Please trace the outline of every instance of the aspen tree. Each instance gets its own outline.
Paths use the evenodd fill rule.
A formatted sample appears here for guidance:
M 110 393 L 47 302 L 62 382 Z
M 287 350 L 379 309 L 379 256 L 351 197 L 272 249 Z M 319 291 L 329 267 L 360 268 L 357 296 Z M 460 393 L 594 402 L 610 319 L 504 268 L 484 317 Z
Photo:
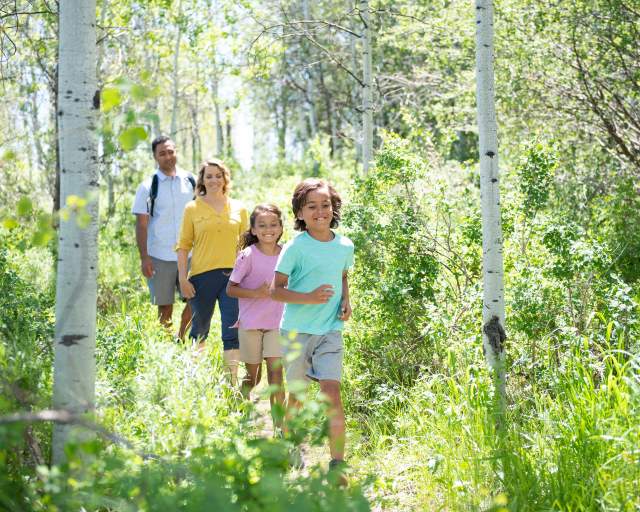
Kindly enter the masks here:
M 373 150 L 373 116 L 372 93 L 372 66 L 371 43 L 370 16 L 368 0 L 360 0 L 360 14 L 363 24 L 363 87 L 362 91 L 363 95 L 363 129 L 362 142 L 363 174 L 367 174 L 371 163 Z
M 54 376 L 53 405 L 55 409 L 63 409 L 79 415 L 94 409 L 95 383 L 95 348 L 98 250 L 97 246 L 98 182 L 96 135 L 96 113 L 99 106 L 96 75 L 96 0 L 61 0 L 59 6 L 59 77 L 57 95 L 61 176 L 61 204 L 68 206 L 69 217 L 61 222 L 59 228 L 56 294 L 56 323 L 54 345 Z M 64 448 L 70 437 L 72 425 L 55 424 L 53 433 L 52 460 L 56 465 L 64 461 Z M 86 207 L 81 203 L 89 197 Z
M 494 77 L 493 62 L 493 0 L 476 0 L 476 90 L 479 139 L 483 262 L 483 346 L 487 362 L 492 371 L 496 389 L 496 397 L 500 415 L 504 410 L 506 403 L 505 379 L 504 326 L 505 318 L 504 305 L 503 270 L 503 247 L 500 208 L 498 152 L 497 147 L 497 127 L 495 111 Z

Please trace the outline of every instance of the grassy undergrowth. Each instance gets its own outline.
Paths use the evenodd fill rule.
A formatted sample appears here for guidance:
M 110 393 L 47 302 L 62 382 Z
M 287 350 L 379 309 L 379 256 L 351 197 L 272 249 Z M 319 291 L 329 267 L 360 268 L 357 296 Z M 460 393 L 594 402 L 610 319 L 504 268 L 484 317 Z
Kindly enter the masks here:
M 638 351 L 638 292 L 633 281 L 622 281 L 612 269 L 615 261 L 602 233 L 578 229 L 541 205 L 534 221 L 518 210 L 522 192 L 506 177 L 505 250 L 508 332 L 508 411 L 501 429 L 496 429 L 491 382 L 484 364 L 480 335 L 480 243 L 472 177 L 459 168 L 455 180 L 442 180 L 436 164 L 424 162 L 400 142 L 391 140 L 379 154 L 378 165 L 367 180 L 337 184 L 348 204 L 342 229 L 357 242 L 357 264 L 352 276 L 354 317 L 346 331 L 344 396 L 348 425 L 348 453 L 353 472 L 351 487 L 343 491 L 329 484 L 325 460 L 311 458 L 307 472 L 287 471 L 289 442 L 263 435 L 252 403 L 242 402 L 224 380 L 216 323 L 207 351 L 200 353 L 172 342 L 172 334 L 159 329 L 140 274 L 129 215 L 123 209 L 102 229 L 97 354 L 97 423 L 131 443 L 128 448 L 109 436 L 69 448 L 69 465 L 50 469 L 36 460 L 30 439 L 40 446 L 46 462 L 50 429 L 47 424 L 0 426 L 0 508 L 11 510 L 313 510 L 630 511 L 640 509 L 640 361 Z M 0 413 L 47 407 L 51 391 L 52 259 L 47 248 L 25 260 L 23 248 L 9 243 L 0 264 L 1 282 L 23 291 L 3 303 L 1 369 L 4 383 Z M 247 197 L 272 197 L 285 211 L 295 176 L 275 174 L 258 184 L 246 177 L 238 179 L 235 195 L 242 198 L 244 182 L 253 184 Z M 311 399 L 298 421 L 307 443 L 319 446 L 326 442 L 321 403 Z M 27 391 L 31 400 L 21 401 L 15 389 Z

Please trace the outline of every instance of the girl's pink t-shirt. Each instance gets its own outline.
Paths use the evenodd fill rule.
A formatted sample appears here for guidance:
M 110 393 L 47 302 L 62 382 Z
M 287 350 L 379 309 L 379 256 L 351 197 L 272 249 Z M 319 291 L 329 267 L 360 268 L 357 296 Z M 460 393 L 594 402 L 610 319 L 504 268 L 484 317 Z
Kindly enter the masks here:
M 271 284 L 279 255 L 269 256 L 262 253 L 254 244 L 240 251 L 237 257 L 234 268 L 229 279 L 243 288 L 256 289 L 266 282 Z M 270 298 L 251 299 L 247 298 L 239 298 L 239 313 L 238 322 L 233 326 L 243 329 L 278 329 L 284 309 L 284 303 L 275 301 Z

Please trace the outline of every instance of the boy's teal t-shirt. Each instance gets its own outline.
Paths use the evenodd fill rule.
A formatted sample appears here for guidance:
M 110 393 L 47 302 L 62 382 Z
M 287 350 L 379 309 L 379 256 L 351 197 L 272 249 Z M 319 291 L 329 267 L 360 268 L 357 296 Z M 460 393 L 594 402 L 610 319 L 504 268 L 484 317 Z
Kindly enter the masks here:
M 354 264 L 354 246 L 351 240 L 336 233 L 331 241 L 323 242 L 316 240 L 305 231 L 286 244 L 281 252 L 275 270 L 288 276 L 288 289 L 297 292 L 307 293 L 324 284 L 332 285 L 335 293 L 328 302 L 323 304 L 286 304 L 280 327 L 285 330 L 318 335 L 325 334 L 330 331 L 341 330 L 344 322 L 338 318 L 342 297 L 342 279 L 343 271 L 347 270 Z

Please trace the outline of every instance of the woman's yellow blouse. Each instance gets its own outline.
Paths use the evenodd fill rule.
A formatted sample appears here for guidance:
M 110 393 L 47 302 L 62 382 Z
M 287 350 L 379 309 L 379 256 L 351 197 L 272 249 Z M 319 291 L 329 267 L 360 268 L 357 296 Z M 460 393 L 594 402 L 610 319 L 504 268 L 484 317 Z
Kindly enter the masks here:
M 184 212 L 177 249 L 181 249 L 192 252 L 190 272 L 190 277 L 210 270 L 222 268 L 233 268 L 236 259 L 239 236 L 249 228 L 249 216 L 247 211 L 239 202 L 229 199 L 223 212 L 219 213 L 199 197 L 186 205 Z

